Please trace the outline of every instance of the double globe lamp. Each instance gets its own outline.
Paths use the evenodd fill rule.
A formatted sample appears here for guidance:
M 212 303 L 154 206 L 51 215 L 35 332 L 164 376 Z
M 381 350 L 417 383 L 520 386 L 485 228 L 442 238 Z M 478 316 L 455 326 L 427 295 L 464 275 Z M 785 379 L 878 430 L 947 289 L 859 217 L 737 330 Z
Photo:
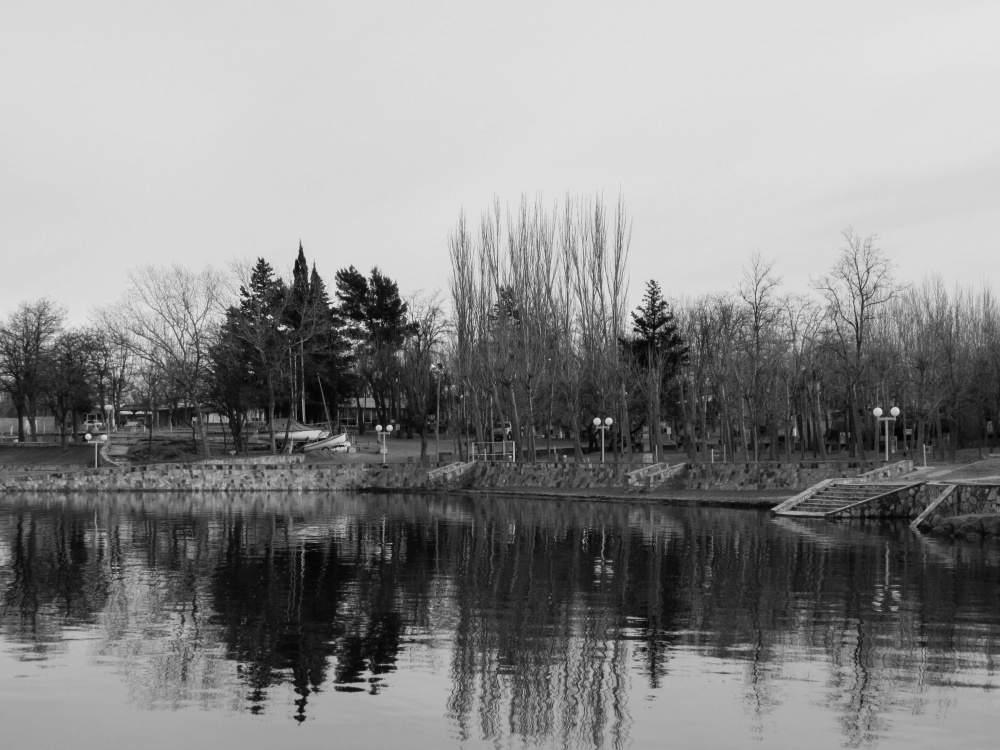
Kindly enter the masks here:
M 384 427 L 379 424 L 374 427 L 381 443 L 381 450 L 383 458 L 383 466 L 386 466 L 387 452 L 387 448 L 385 440 L 388 435 L 392 433 L 393 429 L 393 425 L 389 424 Z
M 605 418 L 602 424 L 602 420 L 598 417 L 593 418 L 593 424 L 596 429 L 601 431 L 601 462 L 604 463 L 605 459 L 605 437 L 606 431 L 613 425 L 613 419 L 610 417 Z
M 883 417 L 883 410 L 877 406 L 871 411 L 877 420 L 885 423 L 885 461 L 888 462 L 889 458 L 889 422 L 895 420 L 900 413 L 900 409 L 894 405 L 890 410 L 890 416 Z

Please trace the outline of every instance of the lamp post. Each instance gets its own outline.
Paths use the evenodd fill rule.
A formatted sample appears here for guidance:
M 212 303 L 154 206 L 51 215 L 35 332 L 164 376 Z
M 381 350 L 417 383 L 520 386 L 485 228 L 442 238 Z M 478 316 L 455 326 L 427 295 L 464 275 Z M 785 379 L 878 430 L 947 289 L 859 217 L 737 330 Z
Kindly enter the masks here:
M 382 464 L 386 467 L 387 451 L 386 438 L 393 430 L 393 425 L 389 424 L 384 427 L 380 424 L 376 424 L 375 429 L 381 443 L 381 451 L 383 459 Z
M 431 365 L 431 371 L 436 381 L 437 390 L 436 413 L 435 423 L 436 463 L 440 461 L 440 406 L 441 384 L 441 376 L 444 370 L 443 363 L 436 362 Z
M 884 422 L 885 426 L 885 462 L 888 463 L 889 457 L 889 422 L 894 421 L 900 413 L 900 409 L 894 405 L 890 410 L 890 416 L 883 417 L 883 410 L 877 406 L 871 411 L 879 422 Z
M 88 432 L 85 436 L 86 441 L 89 443 L 93 443 L 95 451 L 94 458 L 94 467 L 98 469 L 98 446 L 103 443 L 107 442 L 108 438 L 107 433 L 96 438 L 92 434 Z
M 610 417 L 605 418 L 602 424 L 602 420 L 598 417 L 594 417 L 593 422 L 594 427 L 601 432 L 601 462 L 605 463 L 605 433 L 610 428 L 613 423 L 613 419 Z

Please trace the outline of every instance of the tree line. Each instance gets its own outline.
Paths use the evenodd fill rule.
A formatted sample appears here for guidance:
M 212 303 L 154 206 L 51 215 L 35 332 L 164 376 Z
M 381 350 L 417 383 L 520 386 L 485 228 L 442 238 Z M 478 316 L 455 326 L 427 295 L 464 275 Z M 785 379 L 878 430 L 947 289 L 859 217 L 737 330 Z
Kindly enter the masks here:
M 667 301 L 657 280 L 648 280 L 640 304 L 631 312 L 626 309 L 631 223 L 621 199 L 610 212 L 601 199 L 570 199 L 551 205 L 524 199 L 512 210 L 493 204 L 473 226 L 463 213 L 450 237 L 453 330 L 449 340 L 450 367 L 478 435 L 498 419 L 511 422 L 518 453 L 530 458 L 548 452 L 553 433 L 572 438 L 576 455 L 604 439 L 620 455 L 642 449 L 661 459 L 664 446 L 685 450 L 691 460 L 758 460 L 839 454 L 864 458 L 885 448 L 874 407 L 901 412 L 889 425 L 890 442 L 909 455 L 921 445 L 941 456 L 964 447 L 994 445 L 996 416 L 1000 405 L 1000 307 L 991 289 L 950 289 L 938 275 L 914 285 L 901 280 L 895 263 L 880 247 L 878 237 L 846 229 L 830 267 L 813 279 L 808 294 L 786 291 L 772 262 L 753 252 L 734 290 Z
M 35 416 L 45 409 L 53 415 L 65 441 L 78 432 L 78 421 L 96 405 L 140 404 L 149 412 L 172 404 L 190 408 L 192 434 L 207 455 L 206 411 L 224 415 L 233 450 L 245 451 L 259 422 L 273 426 L 276 416 L 323 423 L 344 399 L 369 398 L 379 423 L 395 421 L 421 436 L 424 455 L 430 428 L 446 426 L 461 457 L 473 441 L 512 440 L 514 453 L 528 461 L 552 454 L 557 437 L 570 438 L 577 459 L 603 443 L 621 459 L 640 449 L 662 460 L 664 448 L 685 450 L 691 460 L 758 460 L 839 454 L 862 458 L 885 449 L 883 428 L 871 409 L 901 410 L 889 425 L 890 441 L 907 453 L 925 446 L 940 456 L 968 446 L 993 447 L 1000 399 L 1000 307 L 991 289 L 949 288 L 939 276 L 907 284 L 875 236 L 846 229 L 830 266 L 814 278 L 807 293 L 787 291 L 773 263 L 757 251 L 748 258 L 737 286 L 728 291 L 668 301 L 657 279 L 647 281 L 639 304 L 630 311 L 628 262 L 632 224 L 624 202 L 571 196 L 550 205 L 539 199 L 504 208 L 497 200 L 473 223 L 462 213 L 447 241 L 451 268 L 447 302 L 436 296 L 401 299 L 397 283 L 376 267 L 367 276 L 351 265 L 336 272 L 332 294 L 301 246 L 290 273 L 284 278 L 264 259 L 225 271 L 143 266 L 131 270 L 119 303 L 95 311 L 86 327 L 67 327 L 65 311 L 48 299 L 22 303 L 0 323 L 0 384 L 20 422 L 20 440 L 33 439 Z M 273 452 L 278 437 L 271 428 L 268 441 Z M 664 280 L 676 284 L 665 261 Z
M 45 410 L 53 416 L 64 444 L 80 432 L 84 416 L 107 405 L 118 422 L 125 403 L 151 415 L 165 409 L 181 413 L 202 453 L 210 455 L 207 414 L 222 414 L 228 450 L 247 452 L 251 436 L 262 423 L 268 428 L 271 451 L 276 448 L 275 416 L 315 423 L 331 421 L 331 410 L 350 397 L 372 397 L 378 419 L 388 424 L 391 414 L 405 415 L 407 424 L 424 434 L 428 401 L 399 394 L 430 392 L 430 388 L 406 381 L 412 360 L 439 346 L 441 306 L 419 297 L 403 301 L 396 282 L 374 267 L 367 276 L 352 266 L 337 270 L 332 298 L 314 263 L 310 269 L 301 244 L 290 275 L 285 279 L 264 259 L 223 272 L 210 267 L 197 271 L 177 265 L 163 267 L 143 266 L 130 270 L 124 295 L 116 304 L 95 310 L 86 326 L 67 326 L 65 310 L 49 299 L 22 303 L 0 322 L 0 387 L 8 394 L 9 409 L 18 419 L 19 441 L 37 440 L 36 417 Z

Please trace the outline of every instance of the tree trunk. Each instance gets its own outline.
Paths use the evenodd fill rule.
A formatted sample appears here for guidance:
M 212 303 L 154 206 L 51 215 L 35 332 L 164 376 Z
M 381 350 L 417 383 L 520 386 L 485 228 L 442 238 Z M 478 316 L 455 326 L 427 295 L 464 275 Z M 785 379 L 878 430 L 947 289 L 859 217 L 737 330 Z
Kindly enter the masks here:
M 694 430 L 694 421 L 692 417 L 693 406 L 691 404 L 690 394 L 686 394 L 683 380 L 679 379 L 679 384 L 685 422 L 685 445 L 689 460 L 693 463 L 696 462 L 696 448 Z
M 276 455 L 277 451 L 276 444 L 276 440 L 274 432 L 275 404 L 275 398 L 273 389 L 269 389 L 268 412 L 268 426 L 270 450 L 271 455 Z
M 744 407 L 741 401 L 740 408 L 740 417 L 741 441 L 744 453 L 743 454 L 743 460 L 749 462 L 749 448 Z
M 521 450 L 522 446 L 520 436 L 520 422 L 516 399 L 514 391 L 513 384 L 508 386 L 508 394 L 510 401 L 512 413 L 511 428 L 512 433 L 511 437 L 514 443 L 515 460 L 522 459 Z
M 534 394 L 530 376 L 529 375 L 527 389 L 527 424 L 526 428 L 527 432 L 527 439 L 529 456 L 528 460 L 532 463 L 536 461 L 536 456 L 534 434 Z
M 619 459 L 625 458 L 627 461 L 627 455 L 631 453 L 631 440 L 630 423 L 627 396 L 624 379 L 620 387 L 622 403 L 621 422 L 619 429 L 619 436 L 624 439 L 619 440 L 619 449 L 617 452 Z
M 855 385 L 852 385 L 848 390 L 849 424 L 850 436 L 849 441 L 851 458 L 857 457 L 862 461 L 866 460 L 862 430 L 857 419 L 857 406 Z
M 207 426 L 204 414 L 199 403 L 195 399 L 195 409 L 199 427 L 202 443 L 202 453 L 205 458 L 211 458 L 211 447 L 208 440 L 208 435 Z
M 703 461 L 710 461 L 711 459 L 709 452 L 707 418 L 707 397 L 703 394 L 699 400 L 702 437 L 701 435 L 702 453 Z
M 821 460 L 827 460 L 827 456 L 825 444 L 826 434 L 826 429 L 824 425 L 821 403 L 820 402 L 819 388 L 817 383 L 815 407 L 817 438 L 819 446 L 819 451 Z

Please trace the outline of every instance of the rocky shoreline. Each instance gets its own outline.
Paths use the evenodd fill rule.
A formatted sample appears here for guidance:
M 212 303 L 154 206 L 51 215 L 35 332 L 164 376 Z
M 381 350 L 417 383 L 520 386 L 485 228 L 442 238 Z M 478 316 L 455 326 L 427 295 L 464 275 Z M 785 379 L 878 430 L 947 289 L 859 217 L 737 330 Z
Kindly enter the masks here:
M 937 519 L 925 530 L 929 535 L 940 538 L 947 538 L 970 541 L 988 540 L 995 541 L 1000 540 L 1000 514 L 968 514 Z

